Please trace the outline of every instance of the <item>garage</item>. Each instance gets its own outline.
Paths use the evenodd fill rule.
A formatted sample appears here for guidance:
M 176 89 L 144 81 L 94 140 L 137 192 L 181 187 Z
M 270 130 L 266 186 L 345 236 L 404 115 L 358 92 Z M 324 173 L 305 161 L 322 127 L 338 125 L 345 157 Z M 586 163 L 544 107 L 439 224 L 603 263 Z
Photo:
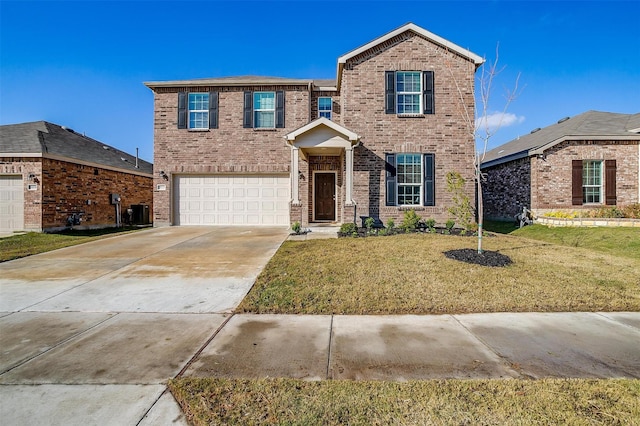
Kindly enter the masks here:
M 180 225 L 289 225 L 290 180 L 288 175 L 176 175 L 174 179 L 174 225 Z
M 22 176 L 0 176 L 0 232 L 10 232 L 23 230 L 24 226 L 24 189 Z

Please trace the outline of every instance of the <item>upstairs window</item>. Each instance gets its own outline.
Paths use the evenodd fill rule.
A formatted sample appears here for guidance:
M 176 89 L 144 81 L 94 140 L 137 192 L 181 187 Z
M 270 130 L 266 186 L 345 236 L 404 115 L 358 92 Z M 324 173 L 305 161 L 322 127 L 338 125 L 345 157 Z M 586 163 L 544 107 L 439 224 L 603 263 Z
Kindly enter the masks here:
M 188 102 L 188 114 L 189 118 L 188 129 L 209 129 L 209 93 L 189 93 Z
M 284 124 L 285 112 L 284 108 L 285 100 L 285 91 L 256 92 L 246 91 L 244 95 L 243 126 L 245 128 L 265 129 L 284 128 Z
M 332 119 L 332 98 L 330 97 L 321 97 L 319 98 L 318 99 L 318 109 L 319 117 L 324 117 L 330 120 Z
M 435 114 L 434 88 L 434 71 L 385 71 L 385 114 L 412 115 Z
M 275 92 L 254 92 L 254 128 L 275 128 Z
M 398 114 L 419 114 L 423 111 L 421 107 L 422 103 L 421 72 L 396 72 L 396 109 Z
M 198 130 L 207 129 L 218 129 L 218 92 L 211 91 L 211 92 L 196 93 L 178 92 L 178 129 Z

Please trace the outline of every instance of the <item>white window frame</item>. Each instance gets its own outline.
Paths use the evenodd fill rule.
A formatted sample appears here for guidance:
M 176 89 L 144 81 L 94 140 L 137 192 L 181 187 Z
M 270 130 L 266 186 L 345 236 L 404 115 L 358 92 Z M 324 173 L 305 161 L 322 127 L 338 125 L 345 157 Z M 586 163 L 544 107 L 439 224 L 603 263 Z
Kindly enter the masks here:
M 424 188 L 424 166 L 423 155 L 418 153 L 398 153 L 396 156 L 396 206 L 421 206 L 422 204 Z M 417 156 L 419 162 L 420 168 L 418 176 L 418 183 L 413 182 L 409 183 L 401 182 L 401 175 L 406 176 L 409 174 L 400 172 L 400 158 L 405 156 Z M 401 196 L 405 198 L 408 196 L 400 194 L 400 187 L 410 187 L 414 188 L 418 187 L 419 191 L 417 195 L 417 200 L 415 194 L 412 196 L 415 202 L 410 204 L 402 203 L 400 202 Z M 408 163 L 411 165 L 415 165 L 417 163 Z M 407 165 L 407 163 L 403 163 L 403 165 Z
M 603 196 L 603 162 L 602 160 L 585 160 L 583 163 L 583 181 L 582 185 L 583 193 L 583 204 L 602 204 Z M 596 163 L 598 166 L 597 174 L 590 171 L 595 171 L 595 167 L 590 167 L 590 165 L 595 165 Z M 592 183 L 594 180 L 598 180 L 599 184 Z M 597 195 L 597 201 L 594 200 Z
M 210 97 L 209 93 L 203 93 L 195 92 L 188 94 L 187 104 L 188 104 L 187 118 L 188 122 L 188 129 L 200 130 L 205 129 L 209 129 L 209 107 Z M 200 109 L 192 108 L 192 96 L 194 97 L 194 103 L 199 107 L 205 107 L 205 109 Z M 196 114 L 197 118 L 192 119 L 192 113 Z M 196 123 L 200 123 L 200 125 L 191 125 Z M 198 97 L 202 97 L 202 99 L 195 99 Z M 202 100 L 206 97 L 206 101 Z
M 333 110 L 332 107 L 333 101 L 331 97 L 319 97 L 318 100 L 318 117 L 324 117 L 330 120 L 332 120 L 332 114 Z M 324 99 L 328 99 L 329 101 L 329 109 L 327 110 L 321 110 L 321 108 L 320 101 Z M 328 114 L 328 116 L 324 115 L 323 114 Z
M 395 98 L 396 113 L 399 115 L 413 115 L 422 114 L 423 110 L 423 76 L 421 71 L 396 71 L 395 80 Z M 409 74 L 418 74 L 418 91 L 409 91 L 405 90 L 401 91 L 399 89 L 399 75 L 406 75 Z M 413 95 L 417 96 L 418 100 L 418 107 L 417 111 L 413 111 L 407 112 L 406 110 L 400 113 L 400 104 L 401 106 L 400 97 L 402 96 L 406 96 L 409 95 Z M 402 104 L 404 106 L 407 104 L 403 101 Z M 404 83 L 404 77 L 402 85 L 406 86 Z
M 261 91 L 259 92 L 253 92 L 253 120 L 254 128 L 261 129 L 272 129 L 276 128 L 276 91 Z M 257 104 L 256 99 L 257 95 L 261 95 L 262 94 L 273 94 L 273 108 L 257 108 L 256 105 Z M 273 125 L 271 126 L 258 125 L 257 113 L 259 112 L 263 113 L 267 112 L 271 112 L 273 119 L 272 118 Z

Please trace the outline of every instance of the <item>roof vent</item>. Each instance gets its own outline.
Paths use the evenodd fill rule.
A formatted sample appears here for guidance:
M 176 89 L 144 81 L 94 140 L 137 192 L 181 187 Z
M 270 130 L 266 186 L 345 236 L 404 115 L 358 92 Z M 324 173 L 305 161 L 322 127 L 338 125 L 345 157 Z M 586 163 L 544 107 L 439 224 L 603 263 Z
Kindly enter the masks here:
M 106 150 L 109 150 L 109 148 L 110 147 L 106 146 L 101 147 Z
M 566 116 L 568 117 L 565 117 L 559 120 L 558 121 L 557 123 L 559 124 L 564 122 L 570 119 L 570 117 Z
M 72 133 L 75 133 L 74 130 L 65 126 L 61 126 L 62 129 Z
M 530 133 L 532 134 L 537 132 L 541 130 L 541 128 L 537 128 L 533 129 Z

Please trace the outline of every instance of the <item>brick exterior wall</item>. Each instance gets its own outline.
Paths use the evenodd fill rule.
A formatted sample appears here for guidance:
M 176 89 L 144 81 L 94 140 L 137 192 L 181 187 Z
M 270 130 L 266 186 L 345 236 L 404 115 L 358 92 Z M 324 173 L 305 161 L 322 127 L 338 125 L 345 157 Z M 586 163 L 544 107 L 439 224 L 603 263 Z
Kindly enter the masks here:
M 307 86 L 206 87 L 154 87 L 154 226 L 172 225 L 172 185 L 175 174 L 231 174 L 290 173 L 291 148 L 284 143 L 283 136 L 318 118 L 317 99 L 322 96 L 331 96 L 333 100 L 333 121 L 362 136 L 361 145 L 354 150 L 354 169 L 353 196 L 356 206 L 345 206 L 345 183 L 346 161 L 344 152 L 336 157 L 319 157 L 300 155 L 298 177 L 300 204 L 290 206 L 290 219 L 307 226 L 313 218 L 313 171 L 319 168 L 338 172 L 337 202 L 338 206 L 337 222 L 348 222 L 362 215 L 401 220 L 404 214 L 402 207 L 385 207 L 385 152 L 434 153 L 436 168 L 435 183 L 436 207 L 415 206 L 421 215 L 443 222 L 449 218 L 447 211 L 452 197 L 446 190 L 445 174 L 450 171 L 459 171 L 467 180 L 466 192 L 474 198 L 473 169 L 474 141 L 461 118 L 464 110 L 474 113 L 474 64 L 409 31 L 387 41 L 349 60 L 344 67 L 341 91 L 315 91 Z M 435 114 L 411 118 L 384 114 L 385 71 L 435 71 Z M 266 131 L 243 128 L 244 90 L 285 91 L 285 128 Z M 219 128 L 200 131 L 177 129 L 178 94 L 182 92 L 218 92 Z M 456 81 L 462 89 L 463 106 L 456 88 Z M 160 176 L 160 170 L 168 175 L 167 180 Z M 158 190 L 157 185 L 164 185 L 164 190 Z
M 616 160 L 616 187 L 617 205 L 625 205 L 639 202 L 639 187 L 640 154 L 638 141 L 565 141 L 545 151 L 546 158 L 532 158 L 532 170 L 531 177 L 532 193 L 531 200 L 532 210 L 539 215 L 551 210 L 587 210 L 605 204 L 585 204 L 581 206 L 572 206 L 572 175 L 571 164 L 572 160 Z
M 290 173 L 291 149 L 285 144 L 284 135 L 308 123 L 310 112 L 310 95 L 308 86 L 259 86 L 257 87 L 189 87 L 156 89 L 154 100 L 154 189 L 157 184 L 167 185 L 165 191 L 154 190 L 154 226 L 166 226 L 172 224 L 171 209 L 171 188 L 174 174 L 199 174 L 234 173 L 239 174 Z M 243 93 L 245 91 L 285 91 L 285 128 L 269 130 L 243 129 L 243 110 L 244 100 Z M 219 128 L 202 131 L 192 131 L 185 129 L 178 129 L 177 121 L 178 113 L 178 95 L 179 91 L 192 92 L 219 91 Z M 169 176 L 168 181 L 159 176 L 159 171 L 163 171 Z
M 483 196 L 484 218 L 491 220 L 514 220 L 516 214 L 521 213 L 523 207 L 531 208 L 531 158 L 524 158 L 483 170 L 486 175 L 486 180 L 482 184 Z
M 21 174 L 25 185 L 24 196 L 25 201 L 24 214 L 24 230 L 35 231 L 61 230 L 67 226 L 67 218 L 74 213 L 82 213 L 81 227 L 97 228 L 115 226 L 116 222 L 115 206 L 110 204 L 110 193 L 120 194 L 123 212 L 132 204 L 145 204 L 152 210 L 152 178 L 85 165 L 44 158 L 1 158 L 0 174 Z M 26 188 L 35 182 L 28 179 L 31 172 L 38 181 L 35 192 Z
M 464 109 L 474 114 L 474 64 L 450 52 L 411 32 L 406 32 L 351 59 L 345 64 L 341 90 L 341 124 L 361 136 L 361 144 L 354 152 L 354 200 L 357 205 L 357 216 L 376 216 L 385 221 L 392 217 L 397 222 L 403 218 L 405 208 L 385 206 L 385 153 L 435 153 L 435 191 L 436 207 L 415 206 L 417 213 L 425 218 L 435 218 L 440 224 L 450 218 L 447 209 L 451 204 L 451 195 L 446 190 L 446 172 L 459 171 L 467 181 L 465 192 L 474 200 L 473 165 L 475 143 L 461 117 Z M 400 117 L 393 114 L 385 114 L 385 71 L 404 71 L 434 71 L 435 91 L 435 114 L 423 115 L 416 117 Z M 464 106 L 459 99 L 455 80 L 463 90 Z
M 0 175 L 21 175 L 24 188 L 24 229 L 28 231 L 34 231 L 38 232 L 42 231 L 42 159 L 38 158 L 4 157 L 0 157 Z M 28 190 L 28 184 L 37 184 L 36 190 Z M 29 180 L 30 173 L 34 175 L 38 182 Z
M 604 205 L 604 193 L 602 203 L 594 204 L 572 205 L 572 160 L 616 160 L 616 204 L 620 206 L 639 202 L 640 146 L 637 141 L 565 141 L 547 150 L 543 157 L 532 157 L 498 165 L 484 170 L 487 175 L 487 180 L 484 184 L 483 191 L 485 214 L 486 219 L 510 220 L 525 206 L 531 209 L 538 216 L 550 211 L 576 211 L 593 209 Z M 606 177 L 603 173 L 603 187 L 606 183 Z

